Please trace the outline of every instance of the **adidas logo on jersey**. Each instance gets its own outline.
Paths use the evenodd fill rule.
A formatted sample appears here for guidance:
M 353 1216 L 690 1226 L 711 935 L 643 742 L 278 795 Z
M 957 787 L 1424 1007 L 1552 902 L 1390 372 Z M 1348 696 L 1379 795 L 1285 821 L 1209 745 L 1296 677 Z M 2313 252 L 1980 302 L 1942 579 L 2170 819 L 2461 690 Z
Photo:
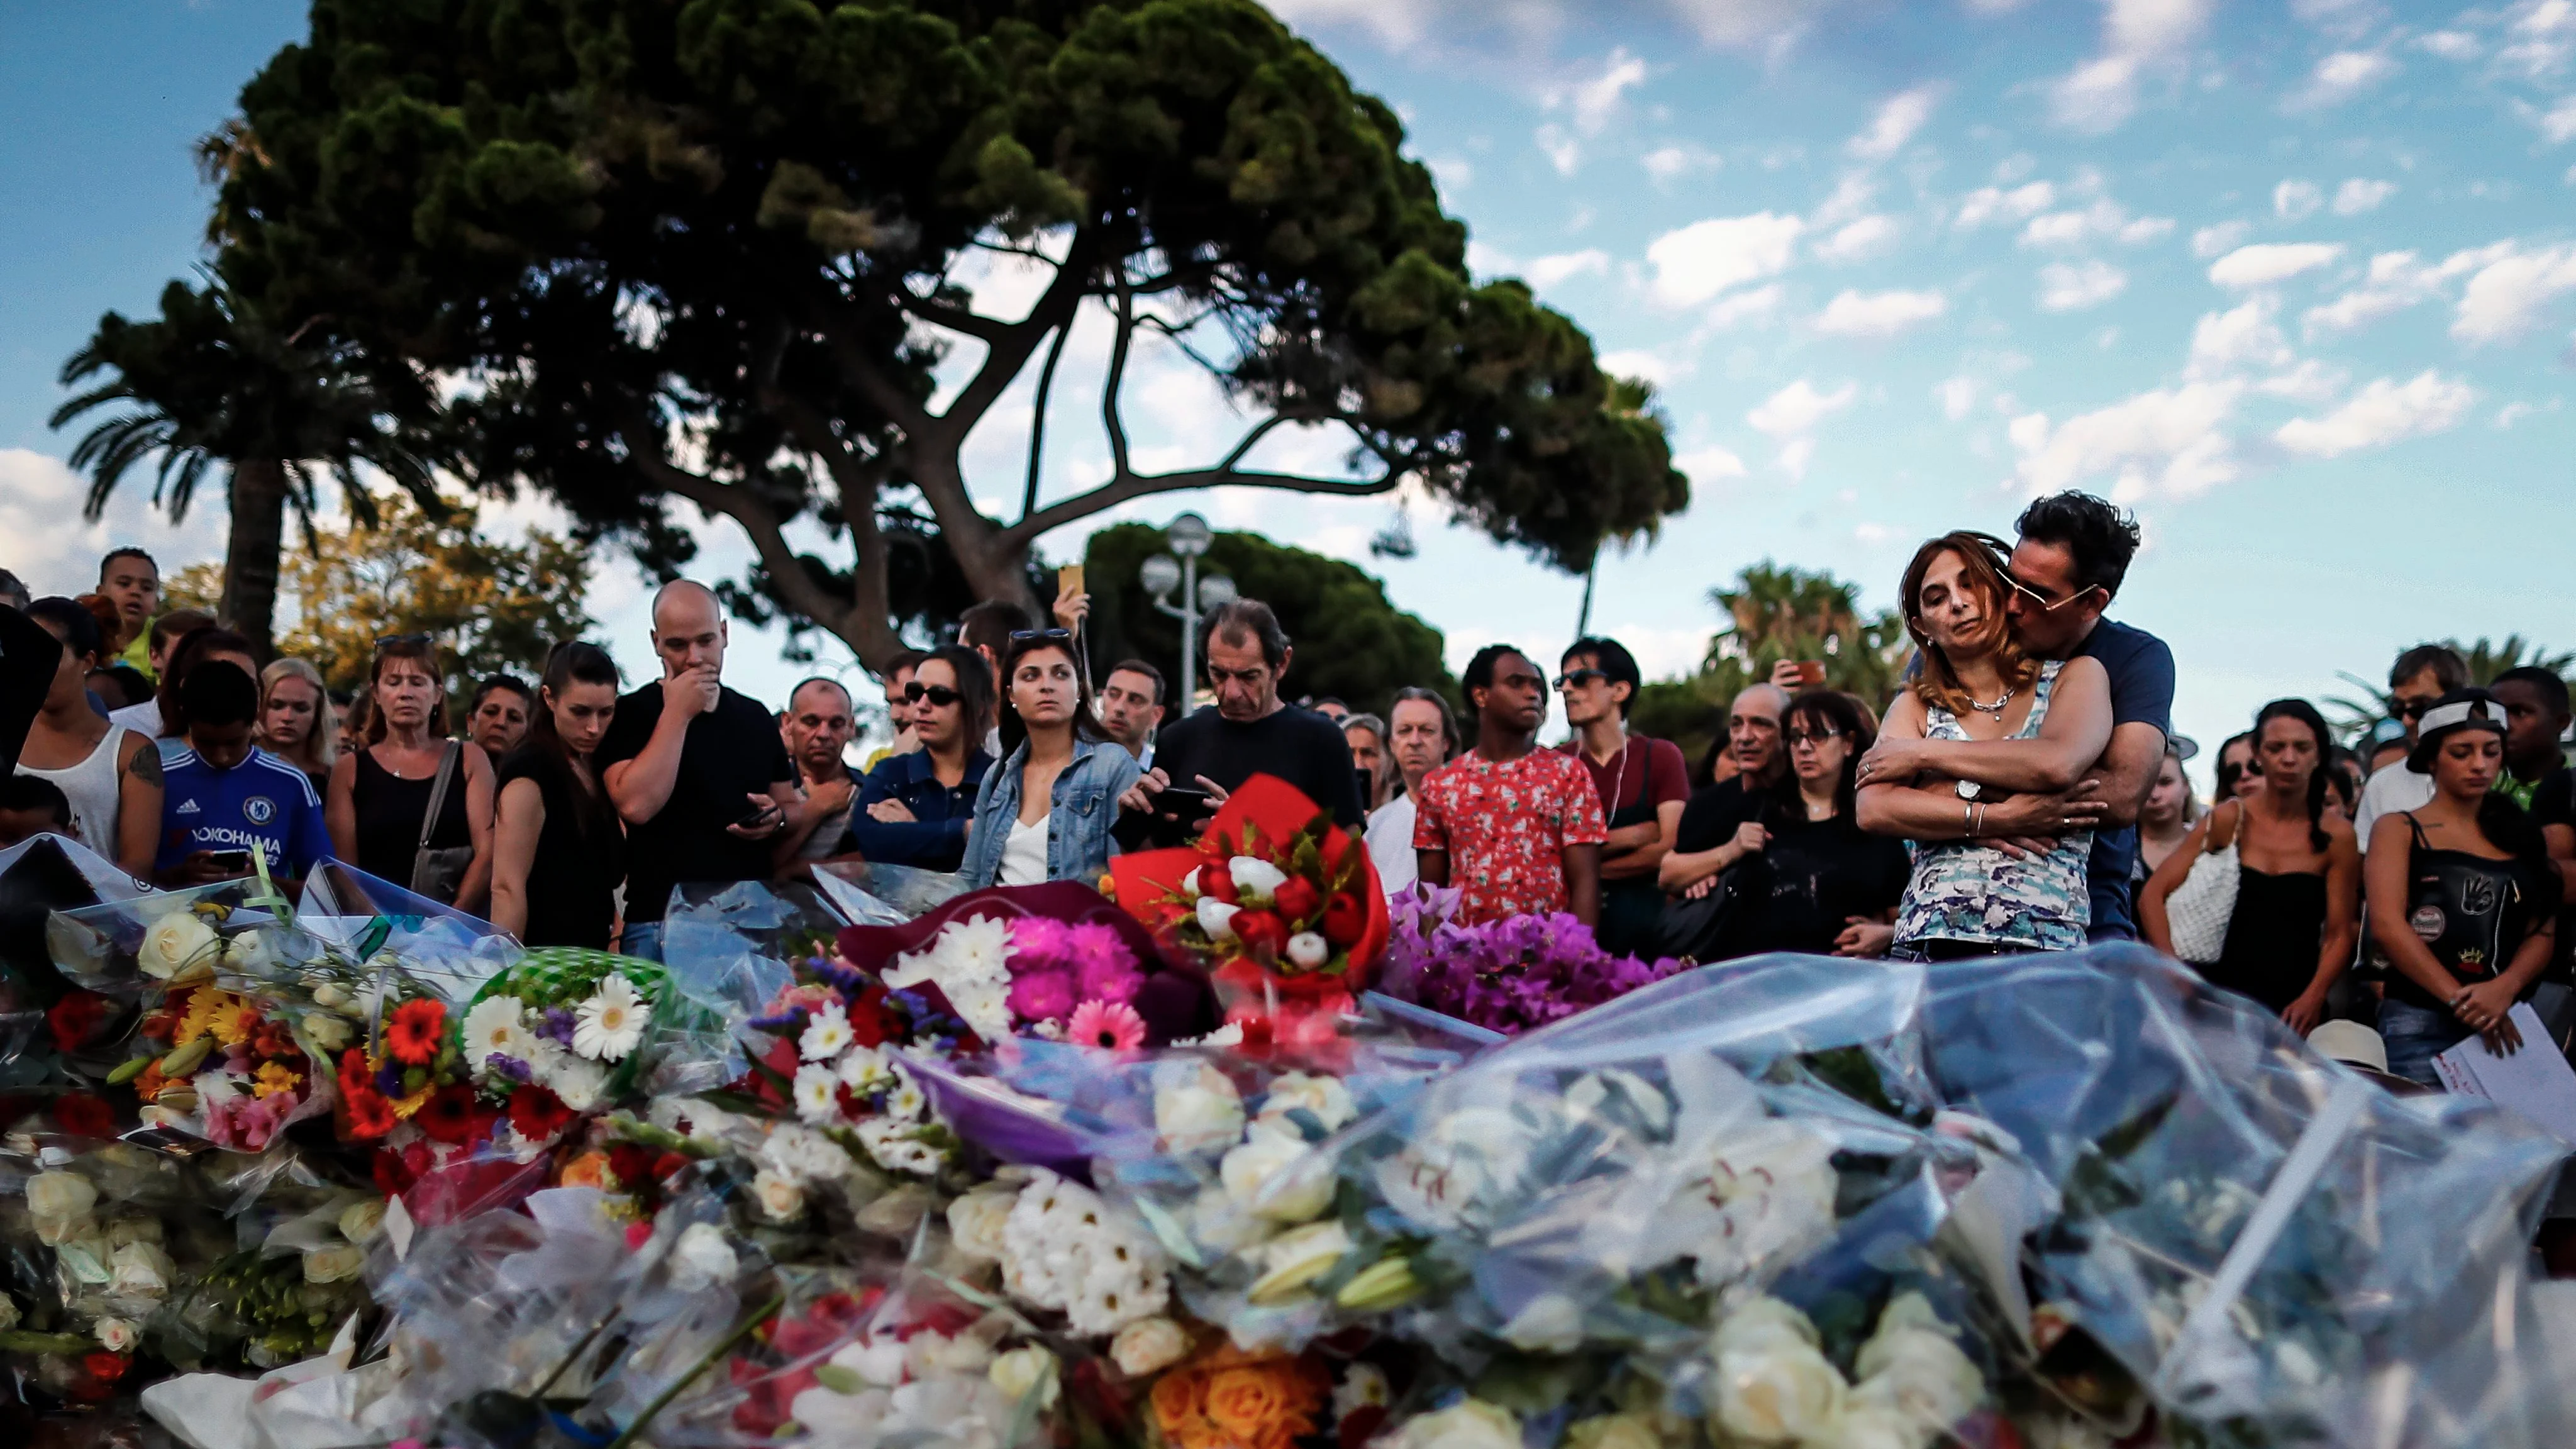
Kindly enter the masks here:
M 178 815 L 194 815 L 200 813 L 200 808 L 196 800 L 192 798 L 181 801 L 174 812 Z

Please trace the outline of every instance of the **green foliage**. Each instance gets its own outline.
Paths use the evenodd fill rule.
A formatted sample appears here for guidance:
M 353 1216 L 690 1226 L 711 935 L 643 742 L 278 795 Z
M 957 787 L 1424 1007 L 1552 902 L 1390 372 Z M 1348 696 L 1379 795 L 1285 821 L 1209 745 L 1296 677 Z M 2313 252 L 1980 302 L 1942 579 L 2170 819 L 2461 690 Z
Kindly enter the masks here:
M 1685 679 L 1648 682 L 1630 715 L 1633 728 L 1651 736 L 1675 740 L 1693 760 L 1723 733 L 1723 710 L 1740 690 L 1769 678 L 1774 665 L 1783 660 L 1823 662 L 1826 686 L 1859 695 L 1880 715 L 1902 687 L 1905 667 L 1915 647 L 1894 610 L 1864 618 L 1857 605 L 1858 586 L 1837 580 L 1830 573 L 1765 562 L 1746 567 L 1733 585 L 1712 589 L 1708 597 L 1729 623 L 1713 636 L 1699 672 Z
M 751 587 L 880 661 L 898 647 L 886 517 L 922 515 L 977 596 L 1033 601 L 1024 565 L 1041 535 L 1139 497 L 1216 485 L 1375 495 L 1409 478 L 1497 540 L 1578 572 L 1606 538 L 1647 534 L 1688 499 L 1647 396 L 1602 374 L 1587 335 L 1516 282 L 1469 278 L 1463 225 L 1447 216 L 1392 111 L 1251 0 L 689 0 L 525 0 L 498 7 L 315 0 L 309 41 L 283 49 L 244 91 L 242 120 L 225 134 L 216 224 L 230 263 L 285 315 L 324 317 L 390 369 L 443 368 L 473 381 L 455 415 L 482 486 L 538 485 L 565 503 L 590 537 L 623 539 L 659 568 L 687 557 L 673 502 L 734 519 L 759 552 Z M 1112 322 L 1102 368 L 1111 476 L 1077 495 L 1041 500 L 1032 457 L 1023 516 L 1008 524 L 980 512 L 967 488 L 964 443 L 1008 391 L 1038 449 L 1057 345 L 1083 308 Z M 1116 400 L 1134 347 L 1160 340 L 1207 368 L 1252 420 L 1226 453 L 1159 474 L 1136 469 Z M 1334 426 L 1352 445 L 1348 474 L 1271 473 L 1247 461 L 1262 438 L 1283 424 Z M 1016 253 L 1054 274 L 1023 320 L 975 313 L 974 267 Z M 931 369 L 960 338 L 980 360 L 935 409 Z M 847 544 L 845 563 L 798 551 L 785 532 L 798 519 Z M 1011 386 L 1043 351 L 1035 396 Z
M 1381 583 L 1349 563 L 1276 543 L 1253 533 L 1217 532 L 1200 574 L 1223 574 L 1233 579 L 1242 595 L 1271 605 L 1295 651 L 1282 691 L 1287 697 L 1340 696 L 1356 710 L 1383 712 L 1395 690 L 1412 684 L 1438 688 L 1455 698 L 1456 683 L 1443 662 L 1443 636 L 1437 629 L 1390 604 Z M 1085 556 L 1085 580 L 1092 596 L 1089 649 L 1097 671 L 1124 657 L 1143 657 L 1175 680 L 1179 666 L 1181 622 L 1158 610 L 1137 577 L 1143 560 L 1165 548 L 1163 531 L 1141 524 L 1120 524 L 1092 535 Z

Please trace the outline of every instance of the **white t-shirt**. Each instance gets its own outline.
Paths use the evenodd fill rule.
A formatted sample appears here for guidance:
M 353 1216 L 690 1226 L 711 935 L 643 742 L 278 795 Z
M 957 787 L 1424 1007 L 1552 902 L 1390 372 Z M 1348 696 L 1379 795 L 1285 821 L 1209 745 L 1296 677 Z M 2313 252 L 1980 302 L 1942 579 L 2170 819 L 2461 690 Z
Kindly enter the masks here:
M 1418 882 L 1418 861 L 1413 842 L 1416 819 L 1416 803 L 1410 795 L 1399 795 L 1369 815 L 1364 838 L 1384 891 L 1390 898 Z
M 1043 883 L 1048 880 L 1048 852 L 1050 815 L 1031 823 L 1013 822 L 997 865 L 995 883 L 1001 885 L 1027 885 Z
M 111 723 L 134 730 L 150 738 L 159 737 L 162 722 L 157 697 L 111 711 L 108 717 Z
M 2356 806 L 2355 828 L 2360 848 L 2366 852 L 2373 826 L 2381 816 L 2415 810 L 2430 802 L 2436 792 L 2431 776 L 2410 770 L 2402 760 L 2382 768 L 2366 782 Z

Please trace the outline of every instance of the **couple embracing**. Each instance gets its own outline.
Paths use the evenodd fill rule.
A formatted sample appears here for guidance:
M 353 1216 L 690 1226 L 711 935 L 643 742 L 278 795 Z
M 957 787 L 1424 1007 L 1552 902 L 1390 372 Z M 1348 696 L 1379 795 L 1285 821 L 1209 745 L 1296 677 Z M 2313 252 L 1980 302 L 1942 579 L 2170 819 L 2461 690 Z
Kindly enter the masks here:
M 1856 815 L 1864 831 L 1915 841 L 1914 864 L 1899 910 L 1892 955 L 1929 961 L 2081 947 L 2089 940 L 2134 939 L 2135 821 L 2164 757 L 2175 680 L 2171 651 L 2155 636 L 2105 618 L 2139 543 L 2135 522 L 2100 498 L 2069 491 L 2033 502 L 2018 519 L 2016 543 L 1962 530 L 1924 543 L 1903 576 L 1901 611 L 1919 653 L 1906 690 L 1890 708 L 1876 742 L 1857 766 Z

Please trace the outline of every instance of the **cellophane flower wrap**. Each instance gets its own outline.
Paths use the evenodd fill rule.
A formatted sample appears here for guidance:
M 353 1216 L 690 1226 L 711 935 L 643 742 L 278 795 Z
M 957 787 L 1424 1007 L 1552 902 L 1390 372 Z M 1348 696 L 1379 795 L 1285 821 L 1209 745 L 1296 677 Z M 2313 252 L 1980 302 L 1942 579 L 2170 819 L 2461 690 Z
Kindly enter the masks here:
M 1508 1036 L 1559 1021 L 1681 972 L 1686 963 L 1670 958 L 1652 961 L 1615 956 L 1601 948 L 1591 929 L 1569 913 L 1510 916 L 1472 927 L 1453 923 L 1457 890 L 1417 887 L 1391 904 L 1392 928 L 1379 984 L 1388 994 Z
M 1298 790 L 1274 776 L 1255 774 L 1229 797 L 1191 847 L 1116 856 L 1111 862 L 1111 887 L 1118 902 L 1167 944 L 1206 964 L 1228 1020 L 1244 1025 L 1256 1039 L 1326 1040 L 1354 997 L 1369 986 L 1388 937 L 1387 907 L 1364 843 Z

